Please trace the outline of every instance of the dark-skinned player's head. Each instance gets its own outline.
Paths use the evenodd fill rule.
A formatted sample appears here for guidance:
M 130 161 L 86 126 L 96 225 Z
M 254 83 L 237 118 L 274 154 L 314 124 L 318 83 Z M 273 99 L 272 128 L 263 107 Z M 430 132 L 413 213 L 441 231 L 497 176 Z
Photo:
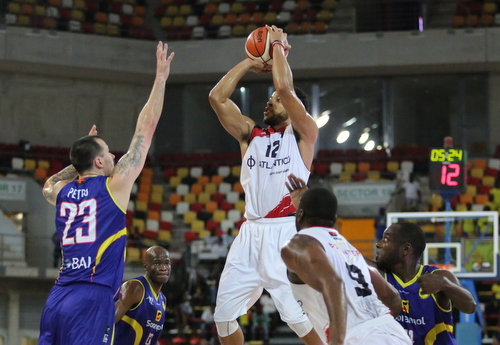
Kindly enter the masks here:
M 329 190 L 325 188 L 310 188 L 302 196 L 296 214 L 296 224 L 298 230 L 308 227 L 315 226 L 333 227 L 336 221 L 337 205 L 337 200 L 335 195 Z

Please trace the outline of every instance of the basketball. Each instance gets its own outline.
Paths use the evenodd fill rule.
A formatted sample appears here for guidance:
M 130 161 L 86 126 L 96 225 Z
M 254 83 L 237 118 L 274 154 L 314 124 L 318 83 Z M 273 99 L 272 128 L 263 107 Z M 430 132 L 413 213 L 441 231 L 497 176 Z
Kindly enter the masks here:
M 260 61 L 267 65 L 272 65 L 272 58 L 271 43 L 269 39 L 268 31 L 266 27 L 259 27 L 250 33 L 246 41 L 245 49 L 247 57 L 257 61 Z

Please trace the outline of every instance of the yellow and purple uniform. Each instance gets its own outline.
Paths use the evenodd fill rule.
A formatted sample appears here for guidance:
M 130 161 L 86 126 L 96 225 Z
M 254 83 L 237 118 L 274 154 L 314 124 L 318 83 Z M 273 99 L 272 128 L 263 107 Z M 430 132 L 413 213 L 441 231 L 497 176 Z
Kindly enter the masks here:
M 397 289 L 402 299 L 402 311 L 396 319 L 408 333 L 414 345 L 431 345 L 435 344 L 446 345 L 455 345 L 456 342 L 453 336 L 453 327 L 454 329 L 451 301 L 447 309 L 439 306 L 434 295 L 428 295 L 422 294 L 417 280 L 422 274 L 430 274 L 434 271 L 439 269 L 438 267 L 425 265 L 421 266 L 416 276 L 411 280 L 405 283 L 390 272 L 387 273 L 387 281 Z
M 79 344 L 93 345 L 102 344 L 111 344 L 114 330 L 114 306 L 113 297 L 120 287 L 123 278 L 126 240 L 126 213 L 121 209 L 113 198 L 108 186 L 109 177 L 104 176 L 95 176 L 72 182 L 62 188 L 57 197 L 56 210 L 56 229 L 61 240 L 62 256 L 62 263 L 57 280 L 47 300 L 42 316 L 39 344 L 62 344 L 66 345 Z
M 144 292 L 141 301 L 127 312 L 116 325 L 115 340 L 115 344 L 124 345 L 156 345 L 161 334 L 165 320 L 166 299 L 162 292 L 157 295 L 152 287 L 150 281 L 144 276 L 142 276 L 131 280 L 139 282 L 144 287 Z

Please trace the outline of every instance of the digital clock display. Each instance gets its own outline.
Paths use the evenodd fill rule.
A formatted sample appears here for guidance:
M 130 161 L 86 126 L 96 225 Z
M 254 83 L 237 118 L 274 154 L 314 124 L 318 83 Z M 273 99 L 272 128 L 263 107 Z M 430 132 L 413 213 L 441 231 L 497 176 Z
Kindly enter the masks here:
M 431 150 L 429 166 L 429 183 L 432 190 L 442 191 L 447 190 L 455 190 L 461 192 L 465 190 L 467 172 L 466 167 L 467 154 L 464 150 L 451 148 L 436 148 Z

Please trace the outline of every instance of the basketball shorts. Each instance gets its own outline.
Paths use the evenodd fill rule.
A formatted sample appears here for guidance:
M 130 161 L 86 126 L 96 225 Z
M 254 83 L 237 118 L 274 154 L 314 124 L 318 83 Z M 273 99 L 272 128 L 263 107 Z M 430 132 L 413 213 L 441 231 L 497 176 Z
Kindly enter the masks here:
M 412 345 L 412 342 L 407 333 L 399 323 L 389 314 L 364 322 L 347 331 L 344 345 L 351 345 L 368 344 L 373 345 Z M 330 330 L 331 335 L 332 330 Z
M 40 334 L 38 345 L 95 345 L 112 344 L 114 332 L 114 317 L 115 307 L 113 301 L 113 291 L 108 287 L 96 284 L 82 283 L 63 286 L 54 285 L 47 300 L 41 317 Z
M 264 288 L 269 292 L 283 321 L 287 323 L 294 324 L 305 322 L 307 317 L 293 296 L 286 272 L 286 267 L 281 258 L 280 251 L 283 245 L 296 234 L 295 216 L 277 218 L 267 218 L 243 222 L 238 235 L 233 242 L 227 257 L 225 266 L 220 279 L 214 316 L 215 322 L 223 322 L 236 320 L 240 315 L 246 314 L 248 309 L 252 307 L 261 295 Z

